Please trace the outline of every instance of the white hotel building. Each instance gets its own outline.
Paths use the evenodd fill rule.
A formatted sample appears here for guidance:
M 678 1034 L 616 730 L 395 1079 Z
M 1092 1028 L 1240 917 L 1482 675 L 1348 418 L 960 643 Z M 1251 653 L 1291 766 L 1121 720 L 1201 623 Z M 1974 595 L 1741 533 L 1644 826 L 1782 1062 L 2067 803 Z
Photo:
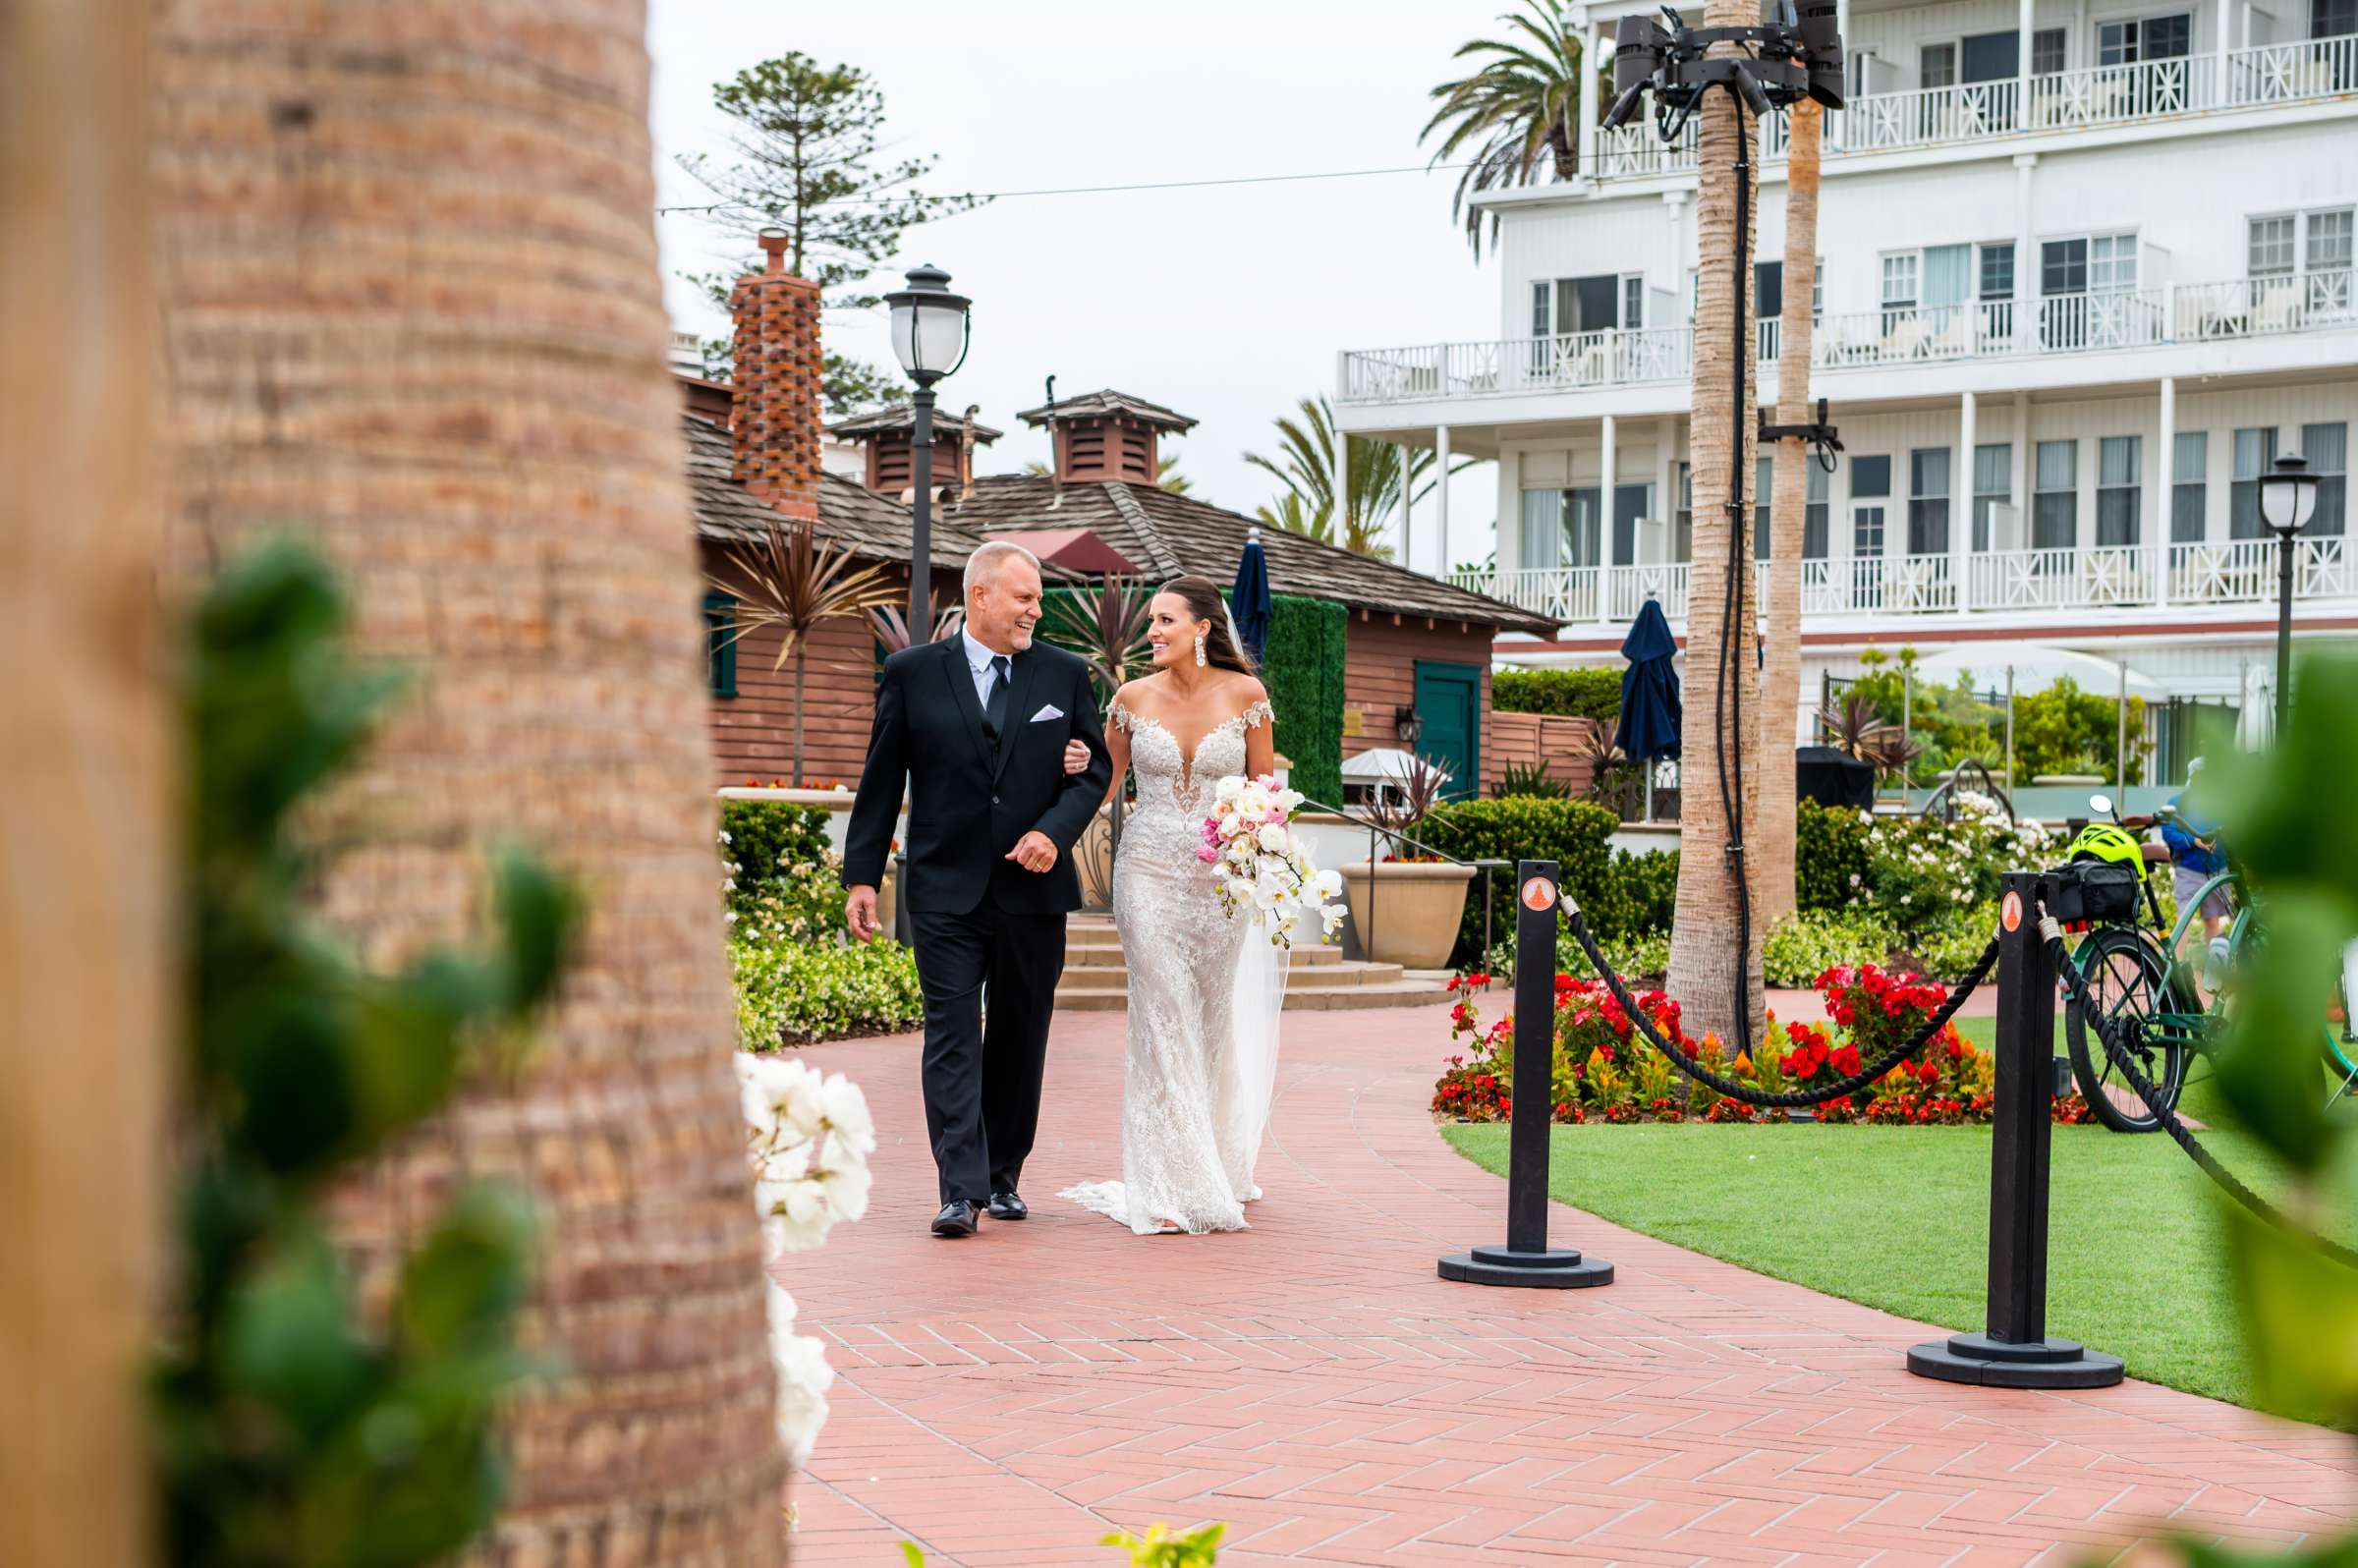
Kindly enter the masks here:
M 2358 631 L 2358 580 L 2345 480 L 2358 394 L 2352 234 L 2358 201 L 2358 0 L 1849 0 L 1841 24 L 1850 58 L 1850 107 L 1826 118 L 1812 395 L 1828 397 L 1846 450 L 1835 474 L 1814 473 L 1804 549 L 1804 708 L 1815 710 L 1821 671 L 1852 670 L 1862 648 L 1991 646 L 1987 685 L 1999 682 L 2007 644 L 2066 645 L 2120 660 L 2179 696 L 2236 699 L 2250 668 L 2272 673 L 2277 570 L 2253 481 L 2277 454 L 2298 451 L 2325 476 L 2314 533 L 2299 543 L 2295 631 L 2339 637 Z M 1557 643 L 1500 644 L 1502 660 L 1531 665 L 1615 662 L 1620 633 L 1650 594 L 1679 623 L 1688 593 L 1686 482 L 1697 235 L 1695 146 L 1660 144 L 1651 120 L 1606 134 L 1588 104 L 1579 180 L 1489 195 L 1504 281 L 1497 340 L 1342 351 L 1336 415 L 1351 433 L 1498 462 L 1496 569 L 1459 581 L 1568 622 Z M 1766 125 L 1759 216 L 1760 403 L 1772 409 L 1784 231 L 1783 120 Z M 1640 0 L 1600 0 L 1571 11 L 1604 60 L 1617 17 L 1656 9 Z

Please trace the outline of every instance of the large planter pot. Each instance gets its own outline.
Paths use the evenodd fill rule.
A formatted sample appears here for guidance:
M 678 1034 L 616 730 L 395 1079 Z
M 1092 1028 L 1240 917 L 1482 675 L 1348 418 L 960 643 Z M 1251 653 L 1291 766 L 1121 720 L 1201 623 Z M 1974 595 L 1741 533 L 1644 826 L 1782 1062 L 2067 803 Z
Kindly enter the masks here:
M 1468 885 L 1477 872 L 1475 868 L 1445 863 L 1400 863 L 1360 861 L 1337 868 L 1344 881 L 1350 919 L 1366 959 L 1412 969 L 1435 970 L 1446 966 L 1463 920 Z

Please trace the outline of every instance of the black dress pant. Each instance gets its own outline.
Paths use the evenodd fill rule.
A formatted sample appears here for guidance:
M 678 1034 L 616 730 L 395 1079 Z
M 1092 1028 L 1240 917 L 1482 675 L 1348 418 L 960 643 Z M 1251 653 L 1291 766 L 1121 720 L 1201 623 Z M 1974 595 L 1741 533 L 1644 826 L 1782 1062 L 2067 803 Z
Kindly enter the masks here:
M 1065 953 L 1065 915 L 1007 915 L 986 903 L 969 915 L 912 912 L 912 932 L 925 1005 L 922 1088 L 942 1204 L 965 1198 L 981 1206 L 993 1191 L 1014 1191 L 1036 1137 L 1046 1042 Z

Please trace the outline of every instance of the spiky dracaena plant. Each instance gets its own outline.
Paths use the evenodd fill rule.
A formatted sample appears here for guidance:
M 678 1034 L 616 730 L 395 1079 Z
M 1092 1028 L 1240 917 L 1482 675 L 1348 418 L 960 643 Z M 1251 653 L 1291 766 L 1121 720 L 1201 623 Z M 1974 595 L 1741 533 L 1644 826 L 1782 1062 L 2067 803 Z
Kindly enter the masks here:
M 792 777 L 797 788 L 804 783 L 808 638 L 824 621 L 853 616 L 896 602 L 901 590 L 881 565 L 856 567 L 854 551 L 819 538 L 814 521 L 809 519 L 782 519 L 756 541 L 731 548 L 726 555 L 732 575 L 708 576 L 711 587 L 737 597 L 741 604 L 730 642 L 741 642 L 758 630 L 774 627 L 782 634 L 773 668 L 782 668 L 792 659 L 795 677 Z
M 912 644 L 906 616 L 897 606 L 888 606 L 869 608 L 867 615 L 873 635 L 888 655 L 906 650 Z M 936 617 L 930 641 L 941 642 L 957 636 L 964 626 L 964 609 L 954 606 L 941 611 Z
M 1077 587 L 1048 600 L 1042 631 L 1049 641 L 1083 657 L 1103 699 L 1109 700 L 1130 679 L 1128 672 L 1146 656 L 1151 589 L 1132 579 L 1112 575 L 1094 587 Z

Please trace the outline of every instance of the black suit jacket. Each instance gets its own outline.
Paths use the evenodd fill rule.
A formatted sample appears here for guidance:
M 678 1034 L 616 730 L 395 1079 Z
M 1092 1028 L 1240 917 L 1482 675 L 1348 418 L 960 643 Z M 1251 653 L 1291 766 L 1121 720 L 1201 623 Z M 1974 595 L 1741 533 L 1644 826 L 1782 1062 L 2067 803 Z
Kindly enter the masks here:
M 962 637 L 897 652 L 885 662 L 864 770 L 848 827 L 843 872 L 846 886 L 876 885 L 884 872 L 906 777 L 910 806 L 904 898 L 913 912 L 968 915 L 986 904 L 1017 915 L 1070 913 L 1083 902 L 1071 850 L 1106 795 L 1112 767 L 1086 664 L 1068 652 L 1037 643 L 1012 658 L 1006 731 L 996 749 L 990 746 Z M 1044 873 L 1029 871 L 1005 858 L 1025 832 L 1043 832 L 1059 849 L 1056 865 Z M 1088 744 L 1091 765 L 1078 775 L 1063 772 L 1063 750 L 1073 737 Z

